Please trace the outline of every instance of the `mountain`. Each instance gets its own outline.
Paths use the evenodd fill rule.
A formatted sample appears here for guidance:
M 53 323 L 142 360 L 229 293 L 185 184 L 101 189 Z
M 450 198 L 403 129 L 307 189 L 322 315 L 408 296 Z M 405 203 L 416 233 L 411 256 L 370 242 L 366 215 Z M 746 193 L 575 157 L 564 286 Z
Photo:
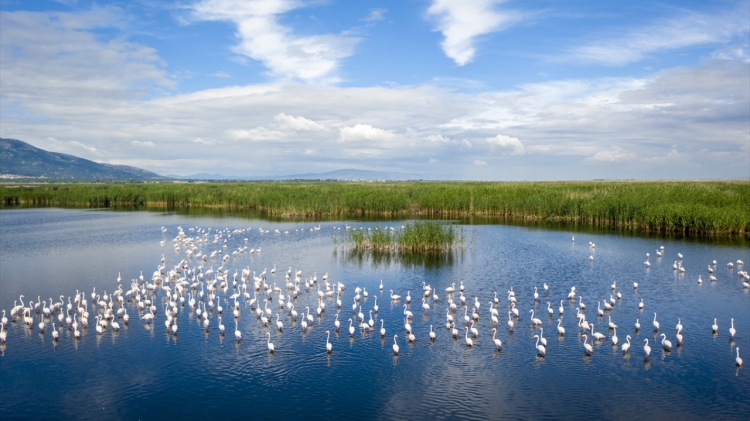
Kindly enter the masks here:
M 187 176 L 169 175 L 166 177 L 177 179 L 208 180 L 312 180 L 390 180 L 394 181 L 403 180 L 413 180 L 420 179 L 420 176 L 413 174 L 407 174 L 396 172 L 385 172 L 365 170 L 349 169 L 342 169 L 328 172 L 318 173 L 309 173 L 295 174 L 280 176 L 266 176 L 262 177 L 242 176 L 229 176 L 218 174 L 199 173 Z
M 49 152 L 35 147 L 22 141 L 14 139 L 0 138 L 0 178 L 21 178 L 25 177 L 34 178 L 67 179 L 163 179 L 160 175 L 139 168 L 121 165 L 103 164 L 66 154 Z

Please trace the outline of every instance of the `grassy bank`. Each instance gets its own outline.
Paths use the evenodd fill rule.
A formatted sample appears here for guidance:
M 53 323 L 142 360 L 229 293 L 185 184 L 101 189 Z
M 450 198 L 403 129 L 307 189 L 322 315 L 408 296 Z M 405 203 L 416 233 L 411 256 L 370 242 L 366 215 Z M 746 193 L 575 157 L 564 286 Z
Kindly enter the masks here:
M 452 216 L 469 215 L 493 215 L 531 220 L 550 220 L 604 226 L 615 226 L 652 231 L 699 233 L 750 233 L 750 181 L 592 182 L 403 182 L 379 183 L 299 182 L 269 183 L 265 182 L 194 184 L 95 184 L 43 185 L 28 187 L 0 187 L 0 203 L 5 204 L 106 207 L 110 206 L 219 207 L 264 210 L 273 215 L 318 216 L 377 215 L 399 217 L 426 215 Z

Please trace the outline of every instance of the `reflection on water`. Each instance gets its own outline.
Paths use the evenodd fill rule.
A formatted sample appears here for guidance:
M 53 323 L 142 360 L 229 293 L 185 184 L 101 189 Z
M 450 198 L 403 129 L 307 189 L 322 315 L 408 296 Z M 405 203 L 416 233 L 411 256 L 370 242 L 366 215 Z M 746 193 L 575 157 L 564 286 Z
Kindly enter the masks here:
M 342 247 L 340 251 L 334 250 L 334 256 L 340 255 L 343 263 L 356 265 L 361 268 L 365 265 L 369 265 L 374 268 L 379 267 L 389 267 L 393 265 L 400 265 L 401 267 L 410 268 L 421 267 L 429 270 L 438 269 L 444 266 L 451 266 L 456 262 L 462 262 L 465 254 L 464 249 L 453 250 L 449 250 L 445 252 L 427 252 L 423 253 L 404 251 L 385 251 L 363 250 L 350 247 Z
M 7 327 L 8 344 L 0 344 L 0 413 L 3 419 L 73 418 L 78 419 L 238 418 L 269 419 L 516 419 L 629 418 L 746 419 L 750 416 L 746 372 L 734 366 L 736 347 L 750 350 L 750 292 L 738 280 L 739 268 L 727 269 L 725 262 L 750 259 L 747 245 L 739 240 L 672 238 L 649 235 L 612 235 L 610 230 L 528 224 L 509 225 L 473 218 L 473 245 L 446 254 L 379 253 L 333 247 L 333 230 L 344 226 L 344 221 L 269 219 L 253 213 L 201 208 L 154 212 L 47 208 L 0 210 L 0 309 L 10 309 L 23 293 L 28 301 L 95 290 L 114 292 L 119 275 L 126 290 L 133 279 L 156 272 L 163 254 L 167 270 L 184 261 L 191 270 L 216 271 L 221 267 L 229 274 L 227 291 L 216 290 L 227 335 L 218 333 L 218 307 L 208 305 L 201 319 L 188 303 L 177 306 L 178 335 L 165 330 L 166 291 L 158 287 L 147 294 L 157 308 L 154 323 L 142 323 L 136 302 L 123 302 L 132 319 L 118 331 L 97 334 L 92 321 L 76 341 L 72 330 L 34 312 L 34 326 L 14 319 Z M 272 323 L 264 327 L 248 300 L 238 299 L 240 312 L 237 324 L 243 340 L 235 341 L 232 274 L 246 269 L 256 277 L 266 269 L 268 285 L 278 286 L 300 315 L 313 314 L 313 325 L 303 332 L 300 319 L 292 320 L 288 307 L 278 308 L 278 294 L 249 294 L 272 311 Z M 196 227 L 245 231 L 224 241 L 193 242 L 198 252 L 217 255 L 204 261 L 172 246 L 179 225 L 186 231 Z M 580 296 L 587 305 L 586 317 L 605 338 L 594 342 L 592 355 L 586 355 L 576 316 Z M 374 331 L 347 331 L 356 287 L 369 291 L 356 308 L 374 319 Z M 651 312 L 658 312 L 662 330 L 674 344 L 678 317 L 684 326 L 684 344 L 664 352 L 651 328 Z M 347 285 L 337 309 L 336 295 L 323 297 L 324 311 L 315 318 L 323 275 Z M 463 316 L 470 316 L 477 300 L 480 304 L 474 347 L 465 346 Z M 445 325 L 450 296 L 456 301 L 460 333 L 455 339 Z M 499 351 L 492 342 L 489 308 L 496 294 L 499 299 L 497 337 L 503 344 Z M 507 331 L 507 291 L 514 290 L 520 317 L 514 319 L 516 331 Z M 596 301 L 609 300 L 615 281 L 622 296 L 604 316 L 598 316 Z M 293 298 L 285 287 L 287 271 L 302 271 L 299 295 Z M 546 357 L 538 357 L 534 337 L 542 327 L 547 340 Z M 422 308 L 422 283 L 437 291 L 439 301 L 428 300 L 429 309 Z M 406 341 L 405 311 L 412 311 L 413 344 Z M 616 323 L 620 346 L 612 346 L 607 317 Z M 705 266 L 716 258 L 715 282 L 708 283 Z M 678 252 L 684 253 L 683 274 L 671 268 Z M 728 338 L 729 318 L 735 317 L 736 338 Z M 643 340 L 648 338 L 652 348 L 650 359 L 644 359 Z M 620 349 L 628 334 L 633 345 L 625 355 Z M 326 354 L 326 331 L 331 330 L 332 354 Z M 541 326 L 531 327 L 530 309 L 541 319 Z M 459 283 L 464 282 L 466 305 L 459 302 Z M 391 301 L 389 290 L 413 300 Z M 397 357 L 391 352 L 395 333 L 401 350 Z M 202 283 L 188 291 L 195 297 L 207 287 Z M 57 323 L 60 340 L 52 340 L 51 323 Z M 267 351 L 267 331 L 276 349 L 272 355 Z M 356 225 L 379 224 L 379 220 L 360 219 Z M 665 245 L 664 258 L 654 257 L 654 250 Z M 573 285 L 578 295 L 573 301 L 565 298 Z M 646 252 L 651 252 L 651 268 L 643 267 Z M 306 289 L 304 283 L 315 276 L 319 283 Z M 283 324 L 283 332 L 275 330 L 276 313 Z M 457 291 L 449 296 L 444 290 L 455 282 Z M 35 325 L 42 319 L 47 324 L 43 334 Z M 713 319 L 718 318 L 719 331 L 711 333 Z M 555 334 L 559 319 L 566 335 Z M 696 283 L 699 273 L 707 279 L 703 286 Z M 639 332 L 633 328 L 638 317 L 643 326 Z M 342 330 L 334 331 L 337 314 Z M 431 325 L 437 338 L 428 339 Z M 549 301 L 554 315 L 546 314 Z
M 63 207 L 72 210 L 96 210 L 106 212 L 142 212 L 147 211 L 155 214 L 184 216 L 187 220 L 194 218 L 209 218 L 222 219 L 226 218 L 283 223 L 291 222 L 300 223 L 334 222 L 333 226 L 340 226 L 346 222 L 366 224 L 380 222 L 397 225 L 407 220 L 444 220 L 459 224 L 472 226 L 491 225 L 502 225 L 569 233 L 573 235 L 590 235 L 612 234 L 628 237 L 647 238 L 656 240 L 665 239 L 712 245 L 723 245 L 739 247 L 750 247 L 750 233 L 731 235 L 720 234 L 706 235 L 696 235 L 683 232 L 648 232 L 643 230 L 618 227 L 599 226 L 548 220 L 541 220 L 482 215 L 457 216 L 423 215 L 408 215 L 408 219 L 373 215 L 324 216 L 285 216 L 270 214 L 266 211 L 249 209 L 236 209 L 221 207 L 157 207 L 135 206 L 115 206 L 107 208 Z M 25 205 L 1 206 L 2 210 L 25 209 L 60 209 L 60 207 L 45 207 Z

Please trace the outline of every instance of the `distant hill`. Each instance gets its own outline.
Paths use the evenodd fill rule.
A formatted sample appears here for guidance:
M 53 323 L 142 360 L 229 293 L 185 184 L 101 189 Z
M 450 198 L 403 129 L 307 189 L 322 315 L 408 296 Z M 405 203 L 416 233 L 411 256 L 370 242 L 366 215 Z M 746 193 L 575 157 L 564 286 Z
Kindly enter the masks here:
M 65 179 L 163 179 L 160 175 L 139 168 L 121 165 L 103 164 L 70 155 L 45 151 L 20 140 L 0 138 L 0 178 L 19 178 L 23 177 L 36 178 Z
M 224 180 L 228 179 L 233 180 L 369 180 L 413 180 L 420 179 L 420 176 L 413 174 L 407 174 L 396 172 L 385 172 L 365 170 L 349 169 L 342 169 L 333 171 L 320 173 L 311 173 L 295 174 L 280 176 L 266 176 L 262 177 L 240 176 L 229 176 L 218 174 L 199 173 L 187 176 L 168 175 L 167 177 L 177 179 L 210 180 Z

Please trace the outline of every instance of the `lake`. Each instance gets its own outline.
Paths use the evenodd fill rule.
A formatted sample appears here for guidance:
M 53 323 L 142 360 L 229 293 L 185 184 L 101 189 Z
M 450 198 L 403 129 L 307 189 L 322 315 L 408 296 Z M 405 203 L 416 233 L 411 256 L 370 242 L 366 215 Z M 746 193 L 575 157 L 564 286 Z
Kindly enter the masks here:
M 750 419 L 750 380 L 748 368 L 735 366 L 736 348 L 750 365 L 750 290 L 743 287 L 739 274 L 750 266 L 750 249 L 746 240 L 701 239 L 619 234 L 588 228 L 462 223 L 468 245 L 445 256 L 407 256 L 360 253 L 334 245 L 333 236 L 351 229 L 398 228 L 409 221 L 292 221 L 259 219 L 257 215 L 35 208 L 0 210 L 0 306 L 9 318 L 6 343 L 0 346 L 0 413 L 3 419 L 273 419 L 633 419 Z M 153 323 L 143 323 L 137 302 L 121 296 L 131 320 L 116 332 L 109 326 L 97 335 L 91 293 L 112 294 L 120 281 L 125 292 L 142 273 L 148 283 L 164 257 L 164 275 L 186 260 L 177 277 L 199 286 L 184 291 L 185 302 L 176 306 L 177 335 L 165 329 L 166 285 L 175 293 L 175 282 L 165 281 L 144 295 L 156 308 Z M 76 340 L 72 330 L 59 324 L 56 312 L 49 319 L 31 309 L 32 326 L 8 313 L 20 300 L 63 302 L 62 311 L 79 290 L 88 302 L 89 325 Z M 248 294 L 253 298 L 253 277 L 263 273 L 272 293 L 270 302 L 262 288 L 256 293 L 261 309 L 272 309 L 269 325 L 264 326 L 247 299 L 231 286 L 236 272 L 241 287 L 243 269 L 249 271 Z M 207 308 L 208 331 L 188 299 L 198 297 L 222 266 L 228 280 L 228 292 L 217 289 L 218 304 Z M 377 303 L 372 332 L 358 328 L 348 335 L 356 288 L 368 291 L 359 302 L 366 321 Z M 585 319 L 606 338 L 592 343 L 591 355 L 586 354 L 576 312 L 581 300 L 585 305 Z M 291 268 L 291 282 L 301 270 L 298 296 L 291 300 L 300 316 L 293 322 L 288 305 L 280 310 L 274 284 L 288 300 L 286 273 Z M 325 291 L 324 274 L 331 285 L 344 284 L 340 310 L 335 295 L 325 297 L 325 310 L 318 316 L 318 289 Z M 480 305 L 473 347 L 466 346 L 464 314 L 471 315 L 476 296 Z M 498 303 L 497 338 L 503 342 L 500 350 L 493 342 L 489 309 L 497 291 Z M 445 327 L 449 297 L 455 301 L 458 339 Z M 413 343 L 407 342 L 404 315 L 407 292 L 411 297 Z M 511 332 L 507 323 L 511 287 L 520 313 Z M 673 348 L 665 351 L 653 326 L 654 312 Z M 535 337 L 542 327 L 547 341 L 546 356 L 538 356 Z M 599 318 L 596 304 L 613 295 L 614 308 Z M 196 250 L 188 257 L 185 239 L 175 251 L 179 226 Z M 236 342 L 232 294 L 239 293 L 237 327 L 243 337 Z M 609 318 L 617 325 L 618 346 L 612 346 Z M 304 332 L 301 323 L 308 307 L 314 321 Z M 678 317 L 683 326 L 684 344 L 676 346 Z M 422 308 L 423 282 L 434 290 Z M 557 335 L 560 302 L 565 336 Z M 627 334 L 632 338 L 629 353 L 621 352 Z M 649 359 L 644 358 L 644 338 L 652 348 Z M 467 304 L 462 305 L 458 291 L 462 281 Z M 326 331 L 330 331 L 331 354 L 326 353 Z M 51 323 L 55 322 L 60 338 L 53 340 Z M 227 329 L 223 336 L 218 331 L 218 316 Z M 403 297 L 397 302 L 390 301 L 390 290 Z M 542 324 L 533 327 L 530 309 Z M 313 276 L 318 280 L 312 288 L 304 285 Z M 737 333 L 730 339 L 730 318 Z M 337 313 L 342 329 L 334 332 Z M 392 351 L 396 333 L 399 355 Z M 456 293 L 444 292 L 455 282 Z M 284 329 L 276 329 L 276 313 Z M 566 298 L 575 286 L 575 300 Z M 685 272 L 672 269 L 678 261 Z M 719 330 L 711 334 L 715 317 Z M 268 353 L 268 340 L 276 349 Z M 664 245 L 662 258 L 655 254 Z

